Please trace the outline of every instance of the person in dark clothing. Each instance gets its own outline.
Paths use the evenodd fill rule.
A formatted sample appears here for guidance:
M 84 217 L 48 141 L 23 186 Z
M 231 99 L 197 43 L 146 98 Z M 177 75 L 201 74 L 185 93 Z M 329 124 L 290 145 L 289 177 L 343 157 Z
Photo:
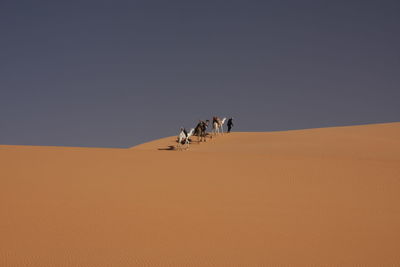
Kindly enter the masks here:
M 233 126 L 233 118 L 230 118 L 227 123 L 228 128 L 228 132 L 229 134 Z

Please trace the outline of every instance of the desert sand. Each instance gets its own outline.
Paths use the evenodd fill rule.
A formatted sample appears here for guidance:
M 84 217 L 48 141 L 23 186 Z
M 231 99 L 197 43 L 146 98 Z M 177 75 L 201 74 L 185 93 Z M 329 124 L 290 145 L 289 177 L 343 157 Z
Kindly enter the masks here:
M 245 132 L 226 134 L 200 144 L 193 143 L 188 151 L 169 151 L 176 137 L 165 138 L 127 149 L 15 146 L 0 146 L 0 266 L 89 266 L 330 266 L 400 266 L 400 123 L 258 133 Z

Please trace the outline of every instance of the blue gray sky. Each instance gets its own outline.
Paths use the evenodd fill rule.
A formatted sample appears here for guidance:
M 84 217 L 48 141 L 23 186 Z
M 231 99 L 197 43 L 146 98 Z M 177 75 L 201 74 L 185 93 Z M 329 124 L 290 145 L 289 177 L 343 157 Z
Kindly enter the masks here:
M 199 119 L 210 118 L 214 115 L 234 117 L 236 131 L 270 131 L 396 121 L 400 121 L 400 1 L 315 0 L 229 1 L 150 1 L 84 1 L 18 1 L 0 0 L 0 144 L 114 147 L 127 147 L 154 139 L 177 134 L 180 127 L 193 127 Z

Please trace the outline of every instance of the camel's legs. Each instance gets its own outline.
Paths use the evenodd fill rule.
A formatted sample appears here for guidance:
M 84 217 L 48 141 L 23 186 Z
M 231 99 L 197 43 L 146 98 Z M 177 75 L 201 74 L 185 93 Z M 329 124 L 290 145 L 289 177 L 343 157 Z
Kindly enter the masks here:
M 186 151 L 189 147 L 190 141 L 189 143 L 188 137 L 185 141 L 185 149 Z

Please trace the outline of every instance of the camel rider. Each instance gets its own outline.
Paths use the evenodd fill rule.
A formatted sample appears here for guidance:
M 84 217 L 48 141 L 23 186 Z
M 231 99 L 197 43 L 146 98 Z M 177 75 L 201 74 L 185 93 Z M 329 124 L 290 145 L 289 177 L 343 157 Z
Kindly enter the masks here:
M 228 129 L 228 133 L 230 133 L 231 129 L 233 126 L 233 118 L 230 118 L 227 123 Z
M 213 119 L 213 124 L 216 123 L 218 123 L 218 118 L 214 116 Z

